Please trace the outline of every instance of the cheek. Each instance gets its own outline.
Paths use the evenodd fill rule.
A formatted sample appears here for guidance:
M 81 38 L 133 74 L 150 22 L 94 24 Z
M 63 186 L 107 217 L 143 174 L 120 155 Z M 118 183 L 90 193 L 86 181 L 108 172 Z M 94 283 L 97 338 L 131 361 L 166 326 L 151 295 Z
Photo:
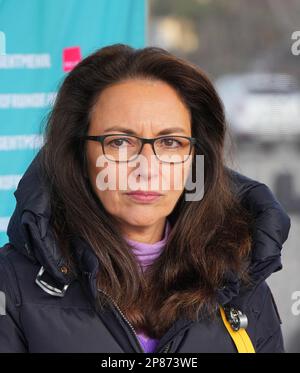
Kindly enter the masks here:
M 110 214 L 114 215 L 118 215 L 122 209 L 123 204 L 122 202 L 122 198 L 120 198 L 120 195 L 118 191 L 109 191 L 111 190 L 103 191 L 99 191 L 99 189 L 97 194 L 100 200 L 104 207 Z
M 163 183 L 163 190 L 169 190 L 172 195 L 180 195 L 184 189 L 186 181 L 189 175 L 191 167 L 191 161 L 187 161 L 182 164 L 174 164 L 168 167 L 170 168 L 162 168 L 161 176 Z
M 127 180 L 127 175 L 122 168 L 119 171 L 118 164 L 104 160 L 103 155 L 99 154 L 91 153 L 89 159 L 90 163 L 89 170 L 90 181 L 96 194 L 107 211 L 111 214 L 117 216 L 121 216 L 123 211 L 128 212 L 129 203 L 123 193 L 127 190 L 125 181 Z

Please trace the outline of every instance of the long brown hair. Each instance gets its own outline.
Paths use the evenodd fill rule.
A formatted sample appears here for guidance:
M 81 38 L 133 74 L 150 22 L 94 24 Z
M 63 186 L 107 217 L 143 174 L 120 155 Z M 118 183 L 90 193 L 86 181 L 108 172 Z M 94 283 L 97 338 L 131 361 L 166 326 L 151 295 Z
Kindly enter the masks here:
M 247 281 L 247 267 L 251 245 L 250 216 L 233 193 L 224 160 L 224 142 L 226 129 L 223 105 L 207 75 L 197 66 L 173 55 L 162 48 L 152 47 L 136 49 L 124 44 L 116 44 L 101 48 L 81 61 L 65 78 L 60 88 L 46 127 L 43 159 L 51 197 L 51 219 L 54 231 L 60 242 L 64 255 L 71 257 L 68 239 L 75 232 L 86 240 L 98 258 L 100 266 L 96 285 L 111 295 L 136 329 L 142 329 L 155 338 L 160 338 L 180 315 L 196 321 L 202 309 L 213 315 L 216 310 L 216 290 L 223 286 L 224 275 L 231 270 L 243 281 Z M 87 177 L 85 145 L 78 137 L 87 133 L 92 108 L 103 89 L 122 80 L 135 78 L 154 79 L 165 82 L 175 89 L 190 111 L 192 120 L 192 135 L 198 139 L 200 154 L 204 154 L 204 197 L 199 201 L 186 201 L 183 193 L 169 217 L 172 227 L 165 249 L 149 269 L 143 274 L 132 251 L 124 239 L 113 216 L 108 213 L 95 194 Z

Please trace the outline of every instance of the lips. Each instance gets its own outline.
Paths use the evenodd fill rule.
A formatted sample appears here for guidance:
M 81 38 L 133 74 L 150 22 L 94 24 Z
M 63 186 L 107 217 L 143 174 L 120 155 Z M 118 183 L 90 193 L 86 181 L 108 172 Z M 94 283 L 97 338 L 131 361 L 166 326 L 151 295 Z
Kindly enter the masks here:
M 149 203 L 154 202 L 159 199 L 162 195 L 162 194 L 157 192 L 137 191 L 133 191 L 131 192 L 125 193 L 127 196 L 135 202 L 142 203 Z
M 159 196 L 163 194 L 156 192 L 137 191 L 131 191 L 133 192 L 129 192 L 125 194 L 132 195 L 147 196 Z

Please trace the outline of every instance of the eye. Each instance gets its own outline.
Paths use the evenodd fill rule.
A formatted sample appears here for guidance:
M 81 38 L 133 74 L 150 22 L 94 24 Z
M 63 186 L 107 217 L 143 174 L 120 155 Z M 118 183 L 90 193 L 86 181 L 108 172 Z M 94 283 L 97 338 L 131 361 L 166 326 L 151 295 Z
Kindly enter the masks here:
M 108 141 L 106 145 L 114 148 L 118 148 L 126 146 L 133 145 L 131 139 L 122 137 L 123 138 L 119 137 L 121 138 L 114 138 Z
M 169 138 L 165 138 L 161 139 L 158 145 L 161 146 L 169 148 L 177 148 L 182 146 L 182 142 L 179 140 L 175 138 L 167 137 Z

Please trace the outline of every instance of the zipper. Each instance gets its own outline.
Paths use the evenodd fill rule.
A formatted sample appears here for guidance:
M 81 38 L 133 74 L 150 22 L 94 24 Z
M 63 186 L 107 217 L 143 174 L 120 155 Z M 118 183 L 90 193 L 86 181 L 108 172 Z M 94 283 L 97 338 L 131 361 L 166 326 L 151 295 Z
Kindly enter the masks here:
M 140 353 L 145 353 L 145 352 L 140 343 L 139 339 L 135 330 L 132 325 L 129 321 L 125 316 L 117 304 L 111 296 L 107 293 L 101 289 L 98 288 L 97 290 L 101 292 L 107 296 L 112 302 L 115 306 L 116 309 L 130 328 L 131 331 L 136 341 L 140 351 Z
M 131 331 L 136 341 L 141 353 L 145 353 L 145 352 L 141 345 L 138 337 L 136 332 L 134 328 L 130 322 L 126 317 L 117 304 L 111 296 L 103 290 L 98 288 L 97 290 L 100 292 L 101 292 L 107 296 L 112 302 L 114 305 L 116 309 L 130 328 Z M 167 353 L 169 350 L 172 343 L 170 341 L 166 346 L 162 352 L 163 353 Z
M 172 342 L 168 343 L 162 352 L 163 353 L 167 353 L 169 350 L 172 343 L 170 343 Z

